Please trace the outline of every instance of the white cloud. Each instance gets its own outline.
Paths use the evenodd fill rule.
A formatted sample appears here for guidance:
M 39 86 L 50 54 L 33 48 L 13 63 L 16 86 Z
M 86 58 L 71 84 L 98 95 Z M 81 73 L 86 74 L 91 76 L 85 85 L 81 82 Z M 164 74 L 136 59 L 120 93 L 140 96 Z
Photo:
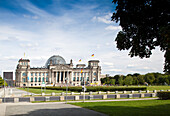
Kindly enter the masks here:
M 122 69 L 108 69 L 107 71 L 120 72 L 122 72 Z
M 23 17 L 28 18 L 35 19 L 39 19 L 39 17 L 35 15 L 33 16 L 24 14 Z
M 111 18 L 112 14 L 110 13 L 106 14 L 108 15 L 102 16 L 97 16 L 99 17 L 95 16 L 92 18 L 92 21 L 96 21 L 101 22 L 106 24 L 110 24 L 114 22 L 111 21 Z
M 108 26 L 104 29 L 109 30 L 119 30 L 123 29 L 119 26 L 115 26 L 109 25 L 111 26 Z
M 110 66 L 113 66 L 114 64 L 110 62 L 103 62 L 102 64 Z

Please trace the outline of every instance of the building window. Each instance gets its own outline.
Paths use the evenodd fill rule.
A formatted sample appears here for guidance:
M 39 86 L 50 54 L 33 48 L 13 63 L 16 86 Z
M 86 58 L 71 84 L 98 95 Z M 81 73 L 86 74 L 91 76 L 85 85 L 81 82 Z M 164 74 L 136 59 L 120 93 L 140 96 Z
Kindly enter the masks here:
M 74 72 L 74 76 L 76 76 L 76 72 Z
M 46 76 L 48 76 L 48 73 L 46 73 Z
M 45 78 L 43 76 L 42 81 L 45 82 Z
M 41 76 L 41 73 L 39 73 L 39 76 Z
M 31 76 L 33 76 L 33 73 L 31 73 Z
M 31 78 L 31 82 L 33 82 L 33 78 Z
M 35 73 L 35 76 L 37 76 L 37 73 Z
M 79 81 L 79 77 L 77 77 L 77 81 Z
M 73 81 L 75 81 L 75 77 L 73 77 Z
M 43 77 L 45 75 L 43 72 Z
M 23 73 L 23 76 L 26 76 L 26 73 Z
M 41 77 L 39 77 L 39 82 L 41 82 Z
M 79 73 L 77 73 L 77 76 L 79 76 Z
M 48 82 L 48 77 L 46 77 L 46 82 Z
M 82 81 L 82 79 L 84 78 L 80 77 L 80 81 Z
M 96 78 L 93 78 L 94 81 L 96 81 Z
M 89 77 L 87 77 L 87 81 L 89 81 Z
M 37 86 L 37 84 L 34 85 Z
M 35 77 L 35 82 L 37 82 L 37 77 Z
M 30 85 L 33 86 L 33 84 Z
M 27 79 L 23 78 L 23 82 L 26 82 L 26 80 Z

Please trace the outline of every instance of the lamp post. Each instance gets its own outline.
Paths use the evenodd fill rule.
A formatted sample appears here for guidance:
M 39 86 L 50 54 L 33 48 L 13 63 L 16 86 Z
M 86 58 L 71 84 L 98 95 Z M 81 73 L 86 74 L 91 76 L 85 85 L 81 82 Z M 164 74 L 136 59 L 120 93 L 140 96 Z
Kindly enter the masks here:
M 85 102 L 85 88 L 86 90 L 85 85 L 85 76 L 86 76 L 84 72 L 84 93 L 83 98 L 83 102 Z
M 5 102 L 5 80 L 8 80 L 4 78 L 4 104 Z
M 29 95 L 29 77 L 27 77 L 27 95 Z
M 65 80 L 66 80 L 66 105 L 67 103 L 67 98 L 68 86 L 68 75 L 69 73 L 67 71 L 67 76 Z

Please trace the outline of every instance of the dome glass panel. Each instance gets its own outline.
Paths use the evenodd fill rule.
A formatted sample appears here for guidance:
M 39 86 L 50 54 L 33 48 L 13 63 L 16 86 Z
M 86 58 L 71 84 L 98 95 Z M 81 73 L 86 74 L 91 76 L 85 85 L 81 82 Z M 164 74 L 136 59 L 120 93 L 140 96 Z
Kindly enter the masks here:
M 45 65 L 47 68 L 50 63 L 50 60 L 52 60 L 52 64 L 54 65 L 61 64 L 66 64 L 66 63 L 65 59 L 58 55 L 53 55 L 55 56 L 50 57 L 47 61 Z

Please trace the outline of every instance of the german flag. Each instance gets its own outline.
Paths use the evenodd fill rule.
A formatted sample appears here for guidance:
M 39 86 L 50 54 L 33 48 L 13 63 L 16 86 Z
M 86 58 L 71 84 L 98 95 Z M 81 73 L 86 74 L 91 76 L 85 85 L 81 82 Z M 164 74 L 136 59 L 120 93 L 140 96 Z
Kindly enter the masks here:
M 81 69 L 81 73 L 83 73 L 83 69 Z
M 94 57 L 94 54 L 90 55 L 93 57 Z

